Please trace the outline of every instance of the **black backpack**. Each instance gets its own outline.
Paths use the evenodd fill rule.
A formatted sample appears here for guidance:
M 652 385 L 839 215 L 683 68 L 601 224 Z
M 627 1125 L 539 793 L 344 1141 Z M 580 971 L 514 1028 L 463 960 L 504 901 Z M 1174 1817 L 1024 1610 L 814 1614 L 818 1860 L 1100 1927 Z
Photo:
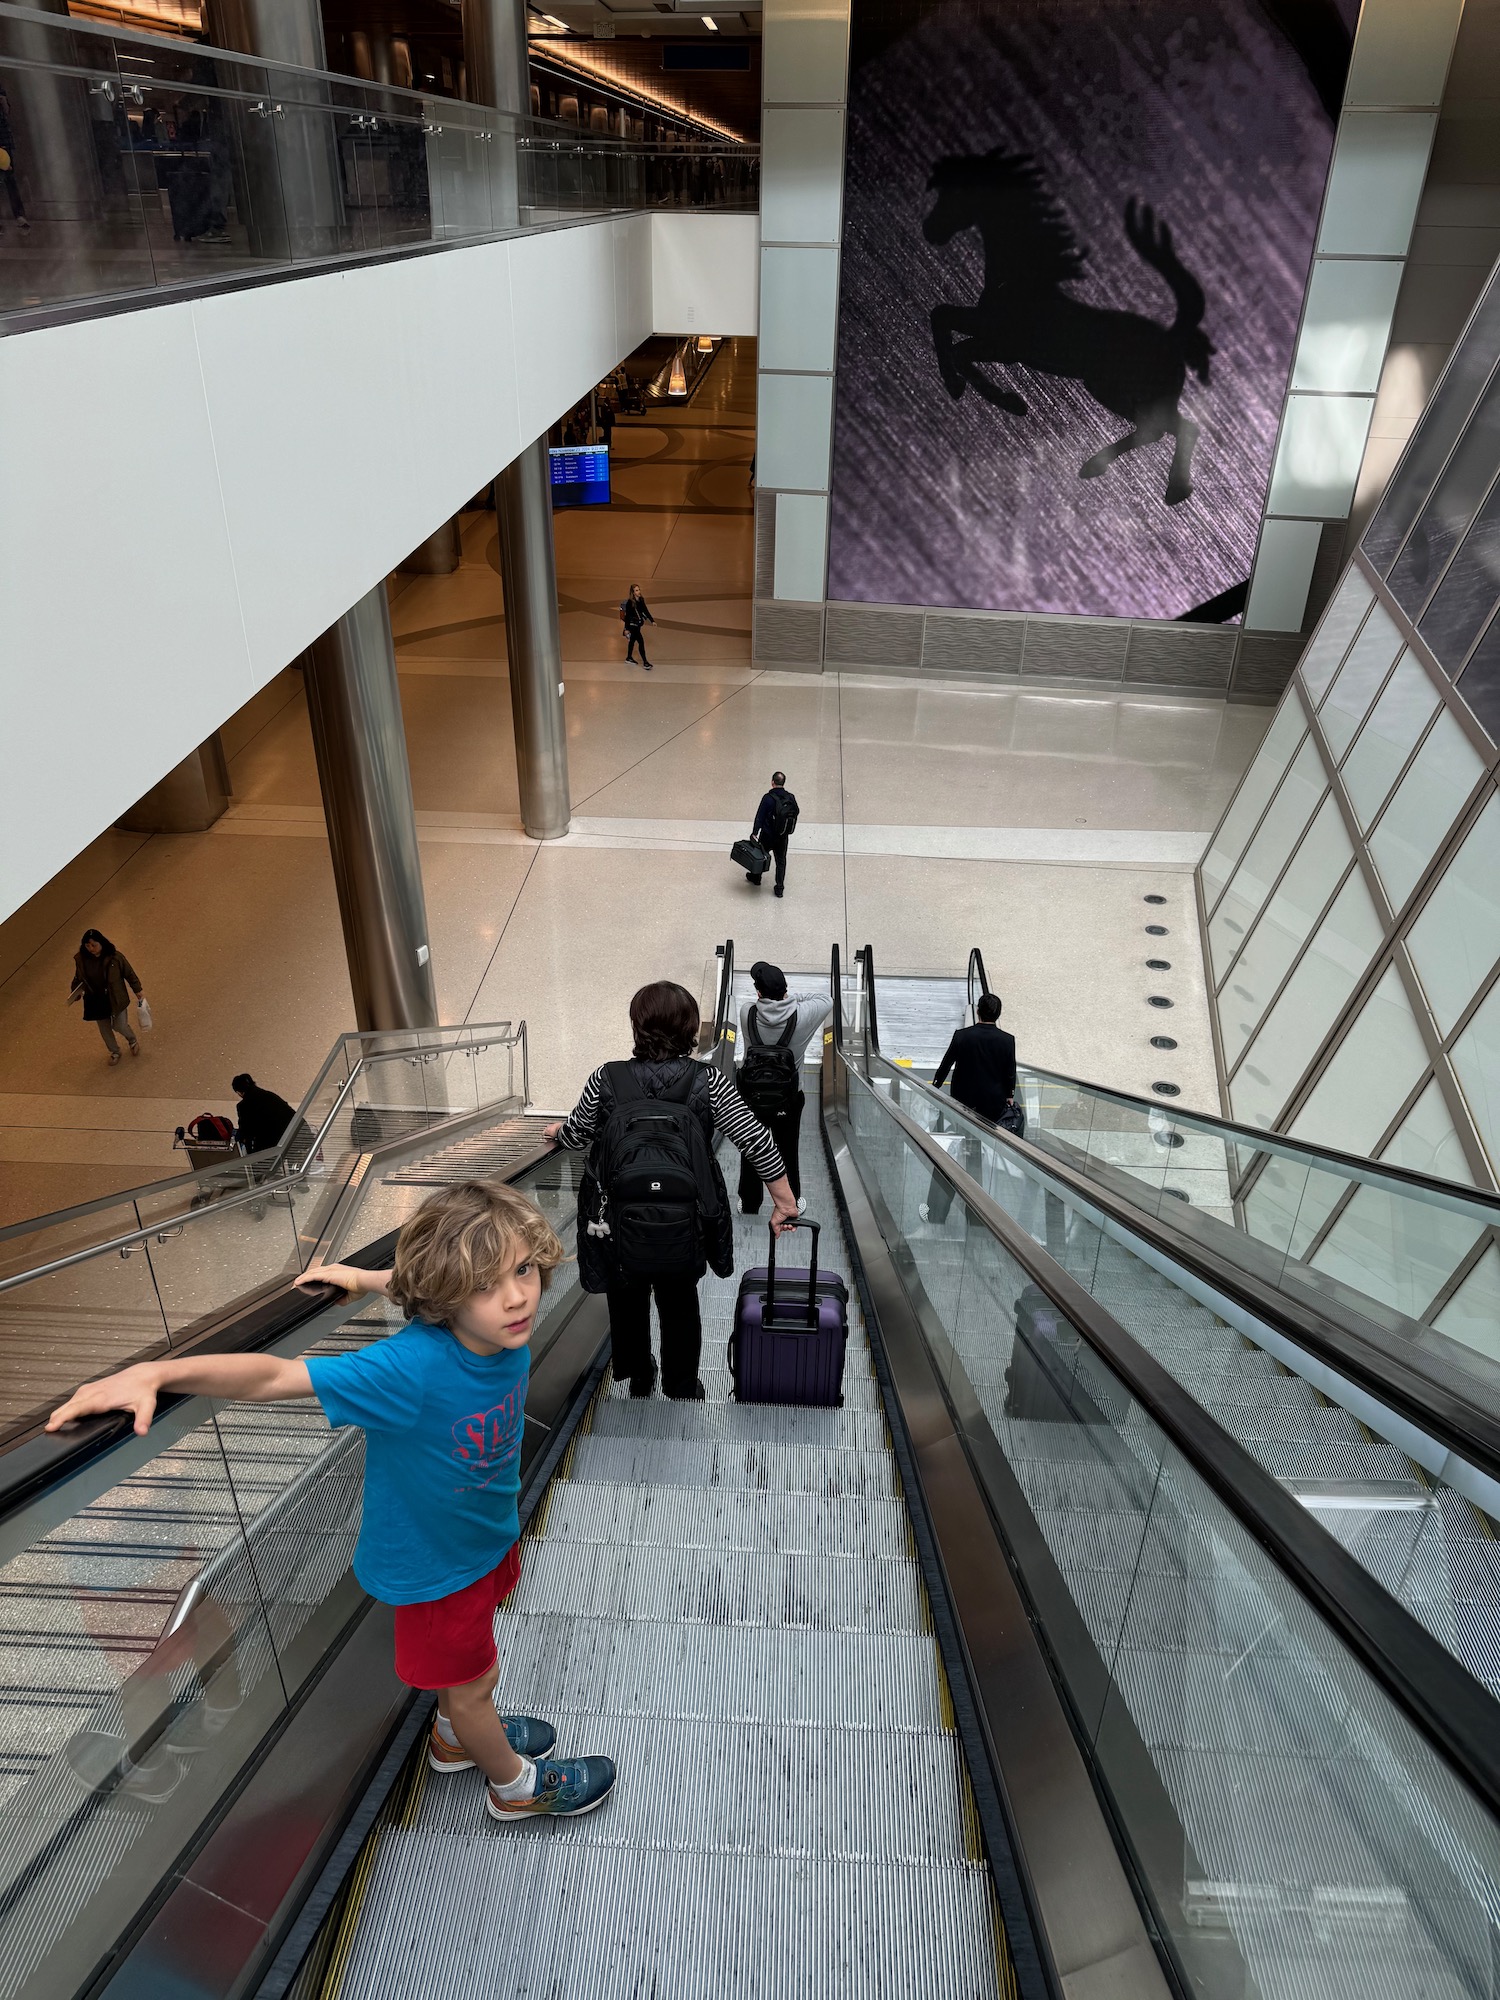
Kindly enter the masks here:
M 764 1124 L 772 1116 L 792 1109 L 800 1084 L 796 1054 L 791 1045 L 797 1023 L 795 1010 L 775 1042 L 767 1042 L 761 1032 L 757 1009 L 753 1006 L 747 1013 L 745 1022 L 747 1045 L 737 1078 L 740 1096 Z
M 604 1067 L 614 1105 L 595 1143 L 589 1167 L 601 1191 L 597 1216 L 586 1225 L 592 1234 L 608 1236 L 617 1270 L 625 1276 L 699 1275 L 705 1263 L 705 1246 L 720 1218 L 720 1185 L 702 1122 L 688 1101 L 702 1072 L 698 1064 L 689 1064 L 682 1079 L 660 1097 L 645 1093 L 630 1062 L 619 1062 Z
M 799 808 L 794 798 L 784 790 L 774 796 L 772 833 L 775 838 L 787 838 L 795 831 L 799 815 Z

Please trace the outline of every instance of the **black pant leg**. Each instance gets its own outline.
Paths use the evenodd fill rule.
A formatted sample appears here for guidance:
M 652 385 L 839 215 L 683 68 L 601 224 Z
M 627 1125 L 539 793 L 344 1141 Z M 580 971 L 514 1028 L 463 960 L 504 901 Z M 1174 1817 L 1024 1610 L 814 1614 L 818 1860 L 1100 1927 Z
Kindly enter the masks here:
M 786 836 L 768 843 L 775 860 L 775 886 L 779 888 L 784 887 L 786 871 L 788 842 Z
M 800 1137 L 805 1094 L 799 1090 L 794 1106 L 778 1117 L 771 1130 L 782 1156 L 793 1195 L 800 1198 L 801 1193 L 800 1170 Z
M 761 1206 L 764 1185 L 758 1173 L 745 1158 L 741 1155 L 737 1193 L 744 1212 L 751 1214 L 758 1213 Z
M 623 1380 L 648 1373 L 651 1359 L 650 1324 L 651 1281 L 645 1278 L 620 1277 L 607 1286 L 610 1322 L 612 1363 L 616 1380 Z
M 655 1294 L 661 1333 L 661 1386 L 667 1397 L 689 1394 L 698 1382 L 701 1351 L 701 1322 L 697 1280 L 679 1276 L 657 1277 L 649 1282 Z

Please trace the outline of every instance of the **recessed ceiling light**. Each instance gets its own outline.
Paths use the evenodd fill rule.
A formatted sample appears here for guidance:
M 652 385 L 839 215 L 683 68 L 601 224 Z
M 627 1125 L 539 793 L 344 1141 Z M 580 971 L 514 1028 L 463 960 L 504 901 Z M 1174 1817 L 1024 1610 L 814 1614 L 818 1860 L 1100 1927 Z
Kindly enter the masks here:
M 711 31 L 718 32 L 718 25 L 715 19 L 709 16 L 701 17 L 704 25 Z
M 554 27 L 565 32 L 569 31 L 569 24 L 558 17 L 548 14 L 543 14 L 541 18 Z

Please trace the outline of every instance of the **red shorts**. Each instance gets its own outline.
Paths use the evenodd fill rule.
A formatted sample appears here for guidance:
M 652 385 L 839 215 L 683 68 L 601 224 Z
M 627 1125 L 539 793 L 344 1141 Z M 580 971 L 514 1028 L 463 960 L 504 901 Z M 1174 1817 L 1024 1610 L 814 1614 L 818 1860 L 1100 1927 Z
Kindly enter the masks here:
M 482 1677 L 496 1664 L 497 1651 L 493 1627 L 495 1610 L 512 1593 L 520 1574 L 520 1541 L 513 1545 L 495 1569 L 460 1590 L 436 1600 L 395 1607 L 395 1669 L 399 1678 L 412 1688 L 438 1690 L 463 1686 Z

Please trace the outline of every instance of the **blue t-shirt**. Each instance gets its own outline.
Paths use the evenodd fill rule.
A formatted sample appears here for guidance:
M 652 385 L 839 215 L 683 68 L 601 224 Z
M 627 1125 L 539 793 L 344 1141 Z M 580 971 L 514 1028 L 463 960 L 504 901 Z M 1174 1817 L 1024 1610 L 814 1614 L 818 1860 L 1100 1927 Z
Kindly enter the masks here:
M 432 1601 L 462 1589 L 493 1569 L 517 1539 L 520 1452 L 530 1356 L 529 1346 L 482 1356 L 469 1352 L 449 1331 L 418 1321 L 358 1351 L 332 1357 L 306 1357 L 314 1391 L 333 1427 L 356 1425 L 367 1433 L 362 1522 L 353 1565 L 358 1582 L 374 1597 L 393 1605 Z

